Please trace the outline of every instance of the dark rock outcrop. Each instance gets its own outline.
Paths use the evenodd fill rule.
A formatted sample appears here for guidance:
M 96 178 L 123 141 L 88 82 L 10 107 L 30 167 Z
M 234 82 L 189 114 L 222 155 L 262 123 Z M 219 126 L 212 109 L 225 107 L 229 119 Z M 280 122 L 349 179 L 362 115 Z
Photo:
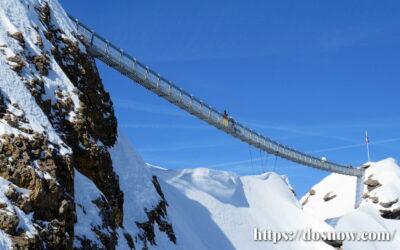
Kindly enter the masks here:
M 368 192 L 370 192 L 375 189 L 381 186 L 381 182 L 380 184 L 378 180 L 376 180 L 372 179 L 372 175 L 371 177 L 370 175 L 366 181 L 364 181 L 364 183 L 367 187 Z
M 393 204 L 397 203 L 399 200 L 397 197 L 395 200 L 386 202 L 382 202 L 378 203 L 383 207 L 386 208 L 390 208 Z
M 144 222 L 136 222 L 136 224 L 143 232 L 139 234 L 139 238 L 144 242 L 145 249 L 149 248 L 148 247 L 147 241 L 152 245 L 157 245 L 155 239 L 154 226 L 155 228 L 156 224 L 161 232 L 165 232 L 168 237 L 170 241 L 176 244 L 177 240 L 175 235 L 173 229 L 172 225 L 166 220 L 167 214 L 167 208 L 168 204 L 162 191 L 160 185 L 156 176 L 153 176 L 152 182 L 155 187 L 157 192 L 162 199 L 157 206 L 150 210 L 145 209 L 148 219 L 148 221 Z
M 167 218 L 167 203 L 156 177 L 152 179 L 153 185 L 160 197 L 158 204 L 154 207 L 145 210 L 148 220 L 143 222 L 135 222 L 142 232 L 138 235 L 131 235 L 127 232 L 118 236 L 117 229 L 123 227 L 123 207 L 124 197 L 120 187 L 118 177 L 114 171 L 110 154 L 108 149 L 115 144 L 117 136 L 117 123 L 110 97 L 104 88 L 93 59 L 85 51 L 85 45 L 78 34 L 66 34 L 54 24 L 54 17 L 49 4 L 44 1 L 41 5 L 35 7 L 41 23 L 29 29 L 34 33 L 36 49 L 32 49 L 33 44 L 24 38 L 24 33 L 18 32 L 9 35 L 14 43 L 18 43 L 16 51 L 5 59 L 11 70 L 15 71 L 59 137 L 62 142 L 56 143 L 52 142 L 46 133 L 33 130 L 22 109 L 12 102 L 0 92 L 0 119 L 21 133 L 0 135 L 0 176 L 12 183 L 5 195 L 10 202 L 0 204 L 0 228 L 10 235 L 15 249 L 73 249 L 73 242 L 76 238 L 81 244 L 81 249 L 115 249 L 119 237 L 124 237 L 129 247 L 135 248 L 134 241 L 142 240 L 146 248 L 148 244 L 156 245 L 154 230 L 155 225 L 170 238 L 172 242 L 177 243 L 172 227 Z M 74 173 L 75 169 L 91 180 L 105 196 L 91 202 L 102 212 L 98 215 L 102 220 L 102 224 L 91 228 L 101 241 L 101 245 L 84 237 L 75 238 L 74 227 L 76 220 L 74 196 Z M 51 75 L 54 66 L 60 67 L 73 86 L 73 91 L 67 91 L 58 85 L 50 89 L 45 82 Z M 26 232 L 18 226 L 20 219 L 14 209 L 27 214 L 33 213 L 33 225 L 38 233 L 32 237 L 28 237 Z M 21 194 L 19 187 L 29 190 L 29 195 Z M 2 45 L 0 51 L 4 56 L 7 45 Z
M 337 195 L 331 192 L 328 192 L 323 198 L 324 201 L 327 202 L 335 198 L 336 196 L 337 198 Z

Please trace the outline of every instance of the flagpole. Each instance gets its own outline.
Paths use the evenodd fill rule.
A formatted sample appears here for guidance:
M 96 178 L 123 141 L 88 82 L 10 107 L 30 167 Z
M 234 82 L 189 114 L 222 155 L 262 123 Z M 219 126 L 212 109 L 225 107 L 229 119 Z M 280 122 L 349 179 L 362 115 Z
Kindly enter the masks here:
M 366 129 L 366 144 L 367 150 L 368 162 L 370 162 L 370 158 L 369 143 L 369 139 L 368 134 Z

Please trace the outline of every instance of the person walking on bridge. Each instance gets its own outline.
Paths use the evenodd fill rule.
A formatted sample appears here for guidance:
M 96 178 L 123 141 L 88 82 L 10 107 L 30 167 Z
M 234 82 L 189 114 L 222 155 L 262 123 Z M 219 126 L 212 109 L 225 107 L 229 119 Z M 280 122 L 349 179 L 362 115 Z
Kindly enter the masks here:
M 228 125 L 229 116 L 226 110 L 224 110 L 223 114 L 223 118 L 222 122 L 225 127 L 229 126 Z
M 228 114 L 226 110 L 224 110 L 223 115 L 224 118 L 228 118 Z

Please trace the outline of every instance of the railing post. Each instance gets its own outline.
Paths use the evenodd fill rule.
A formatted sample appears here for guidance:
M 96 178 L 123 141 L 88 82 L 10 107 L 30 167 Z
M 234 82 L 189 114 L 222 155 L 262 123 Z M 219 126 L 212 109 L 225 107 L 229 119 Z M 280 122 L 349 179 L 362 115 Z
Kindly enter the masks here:
M 200 109 L 199 113 L 201 113 L 202 115 L 203 109 L 203 101 L 200 100 Z
M 133 65 L 132 69 L 133 73 L 137 74 L 136 73 L 136 67 L 137 61 L 135 57 L 133 60 Z
M 169 83 L 168 96 L 171 96 L 172 92 L 172 82 L 171 81 L 167 82 Z
M 192 109 L 193 103 L 193 95 L 190 95 L 190 99 L 189 108 Z
M 109 57 L 109 49 L 110 43 L 107 39 L 106 41 L 105 55 L 108 57 Z
M 146 72 L 145 79 L 146 81 L 149 77 L 149 68 L 150 67 L 146 66 Z
M 259 145 L 260 145 L 259 138 L 257 134 L 256 134 L 255 138 L 255 142 Z
M 122 61 L 122 59 L 124 52 L 121 48 L 120 50 L 120 54 L 119 63 L 120 65 Z
M 79 19 L 75 19 L 76 30 L 78 31 L 79 25 Z
M 159 89 L 160 86 L 161 76 L 162 75 L 158 74 L 158 78 L 156 86 L 156 89 Z
M 180 96 L 179 103 L 181 103 L 182 105 L 183 95 L 183 89 L 180 89 Z
M 263 135 L 262 140 L 262 147 L 265 148 L 266 146 L 266 141 Z M 263 150 L 263 149 L 262 148 L 262 150 Z
M 223 122 L 224 119 L 220 112 L 217 111 L 218 115 L 218 122 L 223 125 L 224 125 Z
M 94 38 L 94 34 L 95 34 L 94 30 L 91 30 L 91 36 L 90 43 L 90 47 L 93 47 Z

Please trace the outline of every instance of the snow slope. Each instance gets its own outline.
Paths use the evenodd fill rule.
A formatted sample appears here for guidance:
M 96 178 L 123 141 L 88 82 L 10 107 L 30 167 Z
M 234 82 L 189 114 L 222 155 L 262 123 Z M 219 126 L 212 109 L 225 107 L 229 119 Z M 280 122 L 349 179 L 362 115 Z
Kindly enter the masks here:
M 333 249 L 323 242 L 281 242 L 275 245 L 270 242 L 253 242 L 253 229 L 283 231 L 311 228 L 317 230 L 328 231 L 333 230 L 330 226 L 303 212 L 287 183 L 286 178 L 273 173 L 266 173 L 261 175 L 240 177 L 232 173 L 207 169 L 168 170 L 151 166 L 151 172 L 159 177 L 162 188 L 169 203 L 168 213 L 178 239 L 178 245 L 172 249 L 199 249 Z

